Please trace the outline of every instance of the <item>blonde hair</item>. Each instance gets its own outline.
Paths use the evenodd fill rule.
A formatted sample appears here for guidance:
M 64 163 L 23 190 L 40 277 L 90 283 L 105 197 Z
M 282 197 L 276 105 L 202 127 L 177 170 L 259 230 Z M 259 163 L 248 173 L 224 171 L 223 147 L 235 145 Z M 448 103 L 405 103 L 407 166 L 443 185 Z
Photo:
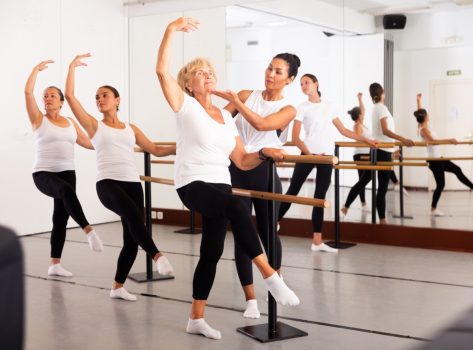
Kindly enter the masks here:
M 199 58 L 194 59 L 181 68 L 178 74 L 177 81 L 182 90 L 188 94 L 188 95 L 193 96 L 192 92 L 187 89 L 187 84 L 192 78 L 195 72 L 205 66 L 209 67 L 212 71 L 214 75 L 215 79 L 216 79 L 215 71 L 213 66 L 210 61 L 204 58 Z

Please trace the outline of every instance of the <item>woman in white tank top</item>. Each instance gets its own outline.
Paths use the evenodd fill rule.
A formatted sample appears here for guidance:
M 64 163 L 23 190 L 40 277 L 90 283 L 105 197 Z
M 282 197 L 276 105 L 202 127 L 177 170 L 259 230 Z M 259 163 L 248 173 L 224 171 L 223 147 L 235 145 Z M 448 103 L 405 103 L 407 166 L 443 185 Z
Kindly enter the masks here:
M 96 103 L 99 110 L 103 115 L 103 119 L 99 121 L 86 112 L 74 94 L 75 69 L 79 66 L 85 66 L 82 60 L 91 54 L 77 55 L 69 66 L 66 84 L 66 98 L 74 114 L 89 136 L 97 152 L 97 167 L 98 171 L 96 188 L 98 196 L 104 206 L 120 216 L 123 227 L 123 237 L 124 243 L 119 257 L 114 281 L 110 293 L 110 297 L 132 301 L 136 301 L 136 296 L 127 292 L 123 286 L 136 257 L 139 245 L 152 257 L 156 264 L 158 272 L 163 275 L 169 275 L 173 273 L 172 267 L 167 259 L 157 248 L 152 239 L 146 232 L 144 211 L 143 192 L 138 171 L 134 159 L 134 149 L 135 143 L 145 151 L 157 156 L 163 156 L 175 154 L 175 147 L 159 147 L 149 140 L 139 128 L 132 124 L 125 123 L 119 120 L 118 113 L 120 98 L 118 91 L 113 87 L 106 85 L 99 88 L 96 93 Z
M 436 183 L 436 188 L 433 194 L 430 215 L 435 216 L 442 216 L 445 214 L 436 208 L 439 200 L 445 184 L 445 172 L 450 172 L 456 175 L 461 182 L 471 189 L 473 189 L 473 184 L 463 173 L 460 167 L 449 160 L 442 160 L 438 145 L 428 145 L 427 148 L 428 158 L 438 158 L 428 160 L 428 165 L 434 176 Z M 445 141 L 454 144 L 458 144 L 457 139 L 438 139 L 435 132 L 431 130 L 429 126 L 430 118 L 425 108 L 422 108 L 422 96 L 419 92 L 417 95 L 417 109 L 414 114 L 418 124 L 418 134 L 422 140 L 426 142 L 439 141 Z
M 75 143 L 85 148 L 94 149 L 89 139 L 80 128 L 72 119 L 61 116 L 60 111 L 65 100 L 62 91 L 54 86 L 50 86 L 44 90 L 43 95 L 45 114 L 40 111 L 34 96 L 34 88 L 38 73 L 48 68 L 53 61 L 49 60 L 40 63 L 34 67 L 27 81 L 25 88 L 25 97 L 27 113 L 32 126 L 35 149 L 35 159 L 33 169 L 33 179 L 36 186 L 41 192 L 54 199 L 53 225 L 50 238 L 51 248 L 51 263 L 48 269 L 48 275 L 71 277 L 72 273 L 63 268 L 60 263 L 66 236 L 66 229 L 69 215 L 76 221 L 85 233 L 91 249 L 98 252 L 103 250 L 102 243 L 85 216 L 75 191 L 76 181 L 74 158 L 74 147 Z

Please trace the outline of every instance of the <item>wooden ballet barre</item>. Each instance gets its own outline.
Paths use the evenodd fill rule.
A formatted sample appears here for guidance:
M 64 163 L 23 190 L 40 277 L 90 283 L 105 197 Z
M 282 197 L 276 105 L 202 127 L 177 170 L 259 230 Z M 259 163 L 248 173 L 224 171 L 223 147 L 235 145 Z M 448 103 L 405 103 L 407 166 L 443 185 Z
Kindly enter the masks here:
M 390 166 L 425 166 L 429 165 L 425 162 L 398 162 L 395 161 L 391 162 L 378 162 L 373 165 Z M 357 165 L 368 165 L 372 164 L 371 162 L 367 161 L 340 161 L 339 164 L 342 165 L 352 164 Z
M 338 157 L 333 156 L 311 155 L 286 155 L 286 153 L 283 157 L 283 161 L 285 162 L 296 163 L 319 164 L 331 164 L 333 165 L 338 163 Z
M 174 160 L 151 160 L 151 164 L 174 164 Z
M 393 170 L 393 166 L 370 165 L 335 165 L 334 168 L 340 170 L 368 170 L 385 171 L 389 171 Z
M 364 148 L 374 148 L 374 147 L 367 143 L 361 142 L 348 142 L 342 141 L 340 142 L 335 142 L 335 145 L 341 147 L 345 147 Z M 390 143 L 385 142 L 387 143 L 378 143 L 378 148 L 391 148 L 395 147 L 395 143 L 394 142 Z
M 274 164 L 276 164 L 276 167 L 285 168 L 294 168 L 296 164 L 292 163 L 278 162 Z
M 326 200 L 305 197 L 301 197 L 290 195 L 286 195 L 268 192 L 256 191 L 236 188 L 232 188 L 232 193 L 238 196 L 277 201 L 280 202 L 296 203 L 297 204 L 307 205 L 315 207 L 330 208 L 330 202 Z M 158 178 L 146 176 L 140 176 L 141 181 L 150 182 L 168 185 L 174 185 L 174 181 L 171 179 Z
M 423 147 L 435 145 L 473 145 L 473 141 L 459 141 L 455 144 L 449 141 L 442 141 L 438 140 L 440 141 L 433 141 L 427 142 L 421 141 L 415 142 L 414 146 L 417 147 Z M 407 146 L 401 142 L 395 142 L 396 146 Z
M 449 160 L 453 161 L 454 160 L 460 161 L 461 160 L 473 160 L 473 157 L 440 157 L 436 158 L 430 157 L 403 157 L 403 160 L 416 161 L 421 161 L 419 160 L 428 161 L 434 161 Z

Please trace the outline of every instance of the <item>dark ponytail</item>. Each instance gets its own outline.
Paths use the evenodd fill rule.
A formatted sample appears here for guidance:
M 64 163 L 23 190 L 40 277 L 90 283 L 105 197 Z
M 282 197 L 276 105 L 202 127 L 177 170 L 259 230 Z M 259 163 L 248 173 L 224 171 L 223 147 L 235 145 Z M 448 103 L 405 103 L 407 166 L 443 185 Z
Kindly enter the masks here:
M 310 79 L 315 83 L 318 83 L 318 80 L 316 76 L 312 74 L 308 73 L 304 74 L 301 78 L 301 79 L 305 77 L 306 77 Z M 319 83 L 317 87 L 317 92 L 319 96 L 320 99 L 321 96 L 321 92 L 319 90 Z
M 384 92 L 384 90 L 382 86 L 378 83 L 374 82 L 376 83 L 372 83 L 369 88 L 371 98 L 374 103 L 378 103 L 381 101 L 381 97 Z
M 288 76 L 294 78 L 296 77 L 298 73 L 298 69 L 300 66 L 301 62 L 298 56 L 294 54 L 288 53 L 281 53 L 273 57 L 273 59 L 281 59 L 285 61 L 288 65 L 289 66 L 288 71 Z
M 420 108 L 413 113 L 418 123 L 421 124 L 425 121 L 427 114 L 427 113 L 426 109 Z
M 347 112 L 350 116 L 351 118 L 354 122 L 358 121 L 359 118 L 361 114 L 361 110 L 360 107 L 355 107 L 353 108 Z

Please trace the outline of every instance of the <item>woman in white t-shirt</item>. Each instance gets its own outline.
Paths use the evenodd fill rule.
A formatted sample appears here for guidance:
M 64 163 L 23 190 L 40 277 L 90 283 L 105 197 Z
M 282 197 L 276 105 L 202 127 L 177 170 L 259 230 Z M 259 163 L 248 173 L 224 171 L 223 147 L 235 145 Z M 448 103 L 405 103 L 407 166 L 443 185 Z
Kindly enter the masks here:
M 438 159 L 436 160 L 428 160 L 428 166 L 434 176 L 436 183 L 436 188 L 433 194 L 430 214 L 433 216 L 442 216 L 445 214 L 436 208 L 445 185 L 445 172 L 449 172 L 455 174 L 459 181 L 471 189 L 473 189 L 473 184 L 463 173 L 460 167 L 449 160 L 444 160 Z M 457 139 L 438 139 L 436 133 L 429 128 L 430 117 L 425 108 L 422 108 L 422 96 L 419 92 L 417 95 L 417 109 L 414 114 L 418 124 L 418 134 L 424 142 L 441 141 L 449 142 L 452 144 L 458 144 Z M 429 158 L 441 158 L 442 156 L 439 150 L 439 146 L 433 145 L 427 145 L 427 153 Z
M 253 152 L 265 147 L 283 148 L 282 131 L 287 135 L 288 124 L 296 117 L 296 110 L 283 95 L 284 88 L 291 83 L 297 75 L 300 61 L 296 55 L 289 53 L 282 53 L 273 57 L 265 71 L 265 90 L 242 90 L 237 94 L 231 91 L 217 91 L 213 93 L 231 102 L 225 107 L 235 118 L 235 123 L 242 141 L 247 152 Z M 259 318 L 260 314 L 254 289 L 252 267 L 251 260 L 237 243 L 235 249 L 235 261 L 239 278 L 245 294 L 247 304 L 243 316 L 247 318 Z M 256 168 L 246 171 L 239 169 L 233 162 L 230 166 L 230 172 L 233 186 L 246 189 L 260 191 L 268 191 L 269 182 L 268 173 L 271 162 L 263 162 Z M 258 233 L 264 248 L 267 253 L 267 241 L 269 225 L 268 208 L 268 201 L 254 198 L 244 198 L 243 200 L 250 214 L 254 205 Z M 276 260 L 275 269 L 280 272 L 282 257 L 282 244 L 277 234 L 276 247 Z M 276 193 L 282 193 L 281 181 L 276 171 L 275 178 Z M 279 212 L 279 202 L 276 202 L 276 212 Z
M 41 112 L 34 96 L 34 88 L 38 73 L 48 68 L 54 61 L 49 60 L 41 62 L 33 68 L 25 87 L 25 97 L 27 113 L 32 127 L 35 149 L 35 160 L 33 168 L 33 179 L 36 186 L 41 192 L 54 199 L 54 209 L 52 217 L 52 227 L 50 240 L 51 250 L 51 263 L 48 269 L 48 275 L 67 277 L 73 276 L 71 272 L 64 269 L 60 263 L 63 249 L 66 238 L 66 230 L 69 217 L 73 218 L 85 233 L 91 249 L 97 252 L 103 251 L 103 245 L 100 239 L 86 218 L 76 193 L 76 177 L 74 161 L 74 148 L 76 143 L 84 148 L 93 149 L 90 140 L 73 119 L 62 116 L 60 112 L 64 102 L 64 96 L 61 90 L 54 86 L 50 86 L 44 90 L 43 95 L 45 114 Z
M 125 290 L 124 284 L 136 258 L 139 246 L 149 254 L 155 262 L 158 272 L 163 275 L 169 275 L 173 273 L 172 267 L 168 260 L 158 249 L 146 230 L 143 191 L 138 170 L 136 166 L 134 152 L 135 144 L 147 152 L 157 156 L 163 156 L 175 153 L 175 147 L 162 147 L 154 145 L 136 125 L 121 122 L 118 116 L 120 100 L 119 92 L 114 87 L 107 85 L 99 87 L 95 96 L 97 108 L 103 116 L 100 122 L 84 109 L 74 93 L 75 77 L 75 71 L 77 67 L 87 65 L 81 61 L 91 54 L 77 55 L 69 65 L 66 83 L 66 98 L 72 111 L 89 136 L 97 154 L 97 177 L 96 188 L 97 194 L 102 204 L 121 218 L 123 230 L 123 246 L 119 256 L 114 280 L 110 293 L 111 298 L 136 301 L 136 296 Z
M 362 135 L 358 135 L 345 127 L 339 118 L 332 103 L 321 100 L 321 95 L 317 78 L 312 74 L 304 74 L 300 79 L 302 92 L 308 96 L 308 100 L 303 103 L 298 107 L 292 133 L 292 140 L 300 150 L 301 154 L 312 155 L 333 155 L 335 139 L 337 131 L 345 136 L 361 142 L 366 142 L 375 147 L 376 141 L 368 139 Z M 316 183 L 314 197 L 318 199 L 324 199 L 330 184 L 333 165 L 327 164 L 308 164 L 298 163 L 295 167 L 287 194 L 292 195 L 297 195 L 308 176 L 315 166 L 317 170 L 315 182 Z M 322 228 L 325 209 L 314 207 L 312 213 L 313 236 L 311 250 L 315 252 L 337 252 L 337 250 L 323 243 L 322 236 Z M 290 207 L 291 203 L 281 203 L 278 219 L 281 220 Z M 303 125 L 306 134 L 305 139 L 301 141 L 300 134 Z
M 181 69 L 176 80 L 169 72 L 169 67 L 172 35 L 177 31 L 187 32 L 198 28 L 198 22 L 191 18 L 179 18 L 168 25 L 159 49 L 156 70 L 165 98 L 176 115 L 177 129 L 177 151 L 175 165 L 175 185 L 179 196 L 187 207 L 202 214 L 203 229 L 199 260 L 194 274 L 192 308 L 186 331 L 193 334 L 200 334 L 213 339 L 221 339 L 221 333 L 207 324 L 204 319 L 205 306 L 215 277 L 217 264 L 223 251 L 227 225 L 229 220 L 233 230 L 235 242 L 242 247 L 244 252 L 260 270 L 267 288 L 279 303 L 286 305 L 299 305 L 299 300 L 293 291 L 288 288 L 276 272 L 269 264 L 263 252 L 250 214 L 241 199 L 232 195 L 231 181 L 229 169 L 230 159 L 241 169 L 248 170 L 255 168 L 269 157 L 280 161 L 284 155 L 280 149 L 270 148 L 263 148 L 251 153 L 246 152 L 231 115 L 227 110 L 219 108 L 212 103 L 212 94 L 215 90 L 216 80 L 214 70 L 210 62 L 201 58 L 194 59 Z
M 395 123 L 391 114 L 384 103 L 385 97 L 384 90 L 379 83 L 372 83 L 369 88 L 370 94 L 374 105 L 372 115 L 372 136 L 381 142 L 391 143 L 395 140 L 401 141 L 405 146 L 413 146 L 414 142 L 395 133 Z M 387 224 L 386 215 L 386 201 L 385 199 L 388 187 L 391 171 L 378 171 L 378 187 L 376 199 L 376 203 L 380 224 Z M 354 185 L 350 191 L 342 212 L 346 214 L 351 204 L 359 194 L 371 180 L 371 172 L 367 171 L 363 175 L 361 179 Z M 388 162 L 392 161 L 393 148 L 386 148 L 384 149 L 377 149 L 377 162 Z

